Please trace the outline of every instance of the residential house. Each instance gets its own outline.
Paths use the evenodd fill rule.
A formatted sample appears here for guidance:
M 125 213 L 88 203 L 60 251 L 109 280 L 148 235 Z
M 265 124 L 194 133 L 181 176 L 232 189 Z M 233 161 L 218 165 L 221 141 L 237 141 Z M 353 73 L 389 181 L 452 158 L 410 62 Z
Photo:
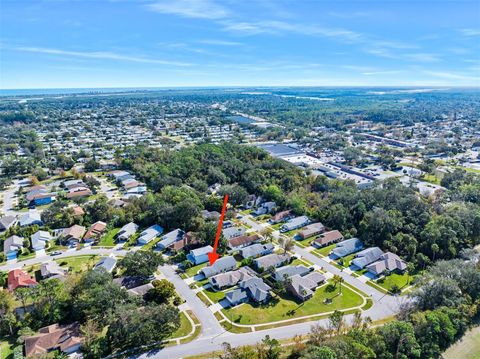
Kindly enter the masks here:
M 302 301 L 305 301 L 311 298 L 315 289 L 320 285 L 318 284 L 325 282 L 326 279 L 325 276 L 318 272 L 314 271 L 306 275 L 302 276 L 298 274 L 292 276 L 287 283 L 287 289 L 297 298 Z
M 153 283 L 147 283 L 142 285 L 141 285 L 127 290 L 129 294 L 139 296 L 145 296 L 149 290 L 153 289 L 155 287 L 151 284 Z
M 39 192 L 37 191 L 27 193 L 26 198 L 30 205 L 34 205 L 37 206 L 49 204 L 56 200 L 56 193 L 49 193 L 46 191 Z
M 203 268 L 198 272 L 202 274 L 207 278 L 209 278 L 218 274 L 230 271 L 236 269 L 237 265 L 237 264 L 233 256 L 225 256 L 227 257 L 218 258 L 212 266 L 209 265 Z
M 256 276 L 256 274 L 252 269 L 247 266 L 244 266 L 237 270 L 219 274 L 214 276 L 209 279 L 209 283 L 213 286 L 212 287 L 218 290 L 225 288 L 231 287 L 235 285 L 239 282 L 247 279 Z
M 236 237 L 229 240 L 228 242 L 228 246 L 230 250 L 234 250 L 243 248 L 257 242 L 261 241 L 262 237 L 257 234 L 252 234 L 254 235 L 249 235 Z
M 12 260 L 17 258 L 18 252 L 22 251 L 24 239 L 21 237 L 14 235 L 9 237 L 4 241 L 4 251 L 7 260 Z
M 402 260 L 399 256 L 395 254 L 390 252 L 386 252 L 380 256 L 379 260 L 366 266 L 367 271 L 375 276 L 379 276 L 383 274 L 388 271 L 389 272 L 396 272 L 403 273 L 407 268 L 406 262 Z
M 13 292 L 15 289 L 19 288 L 32 287 L 38 284 L 35 279 L 34 279 L 27 273 L 20 269 L 15 269 L 8 272 L 7 283 L 7 287 L 10 292 Z
M 40 231 L 35 232 L 31 237 L 31 245 L 33 250 L 36 251 L 44 250 L 46 248 L 46 244 L 51 240 L 52 240 L 52 237 L 48 231 L 38 230 Z
M 96 264 L 94 267 L 94 270 L 99 270 L 101 267 L 109 273 L 112 273 L 115 268 L 117 264 L 117 260 L 115 256 L 112 253 L 110 256 L 101 258 Z
M 258 216 L 266 214 L 273 212 L 276 207 L 276 203 L 272 201 L 268 202 L 265 202 L 260 205 L 253 213 L 254 215 Z
M 318 222 L 317 223 L 313 223 L 306 226 L 300 231 L 298 232 L 298 236 L 303 240 L 317 235 L 325 231 L 325 227 L 322 223 Z
M 307 216 L 298 216 L 300 217 L 296 217 L 289 220 L 283 225 L 282 226 L 280 230 L 282 232 L 286 232 L 300 228 L 305 226 L 310 222 Z
M 341 258 L 358 251 L 362 249 L 363 247 L 363 243 L 360 239 L 356 238 L 352 238 L 338 243 L 335 248 L 331 251 L 331 255 L 335 258 Z
M 18 220 L 16 216 L 12 216 L 8 215 L 10 216 L 5 216 L 0 218 L 0 233 L 5 231 L 14 226 L 18 223 Z
M 42 277 L 43 278 L 57 278 L 62 277 L 66 274 L 67 270 L 66 269 L 61 267 L 57 262 L 53 261 L 49 261 L 49 262 L 42 263 L 40 270 Z
M 254 259 L 254 265 L 257 269 L 265 271 L 271 268 L 276 268 L 281 266 L 289 262 L 290 260 L 290 255 L 288 254 L 277 254 L 273 253 L 256 259 Z
M 269 219 L 269 223 L 274 224 L 283 222 L 287 220 L 291 217 L 292 212 L 289 210 L 285 210 L 287 211 L 282 211 L 277 213 Z
M 233 222 L 229 220 L 225 220 L 224 222 L 223 220 L 222 229 L 224 229 L 233 227 L 234 223 Z
M 182 241 L 183 238 L 185 234 L 184 230 L 180 229 L 176 229 L 162 236 L 160 241 L 158 242 L 157 247 L 160 249 L 166 249 L 171 247 L 174 243 L 178 241 Z
M 344 237 L 343 236 L 338 230 L 333 230 L 321 234 L 316 238 L 312 241 L 312 245 L 318 248 L 321 248 L 329 245 L 334 243 L 342 241 Z
M 87 188 L 78 188 L 70 191 L 66 194 L 66 198 L 69 199 L 85 197 L 91 196 L 92 194 L 91 190 Z
M 246 233 L 246 228 L 242 226 L 238 227 L 234 227 L 224 228 L 222 231 L 223 235 L 227 241 L 234 238 L 242 236 Z
M 89 242 L 93 241 L 100 238 L 101 235 L 105 232 L 107 225 L 106 223 L 101 221 L 96 221 L 98 222 L 93 223 L 86 233 L 84 237 L 84 241 Z
M 122 227 L 117 234 L 117 238 L 116 236 L 117 241 L 127 241 L 133 235 L 138 231 L 139 226 L 136 224 L 132 222 L 130 222 Z
M 73 211 L 73 215 L 76 217 L 80 217 L 84 215 L 85 213 L 85 212 L 82 207 L 81 207 L 77 205 L 72 207 L 71 207 Z
M 188 231 L 190 232 L 185 233 L 181 240 L 179 240 L 173 243 L 168 249 L 174 252 L 177 252 L 183 249 L 187 246 L 193 245 L 198 243 L 198 241 L 194 232 Z
M 213 248 L 209 245 L 203 247 L 192 250 L 190 252 L 187 256 L 188 260 L 195 265 L 201 264 L 209 261 L 208 254 L 208 253 L 213 252 Z
M 263 244 L 257 243 L 243 248 L 239 250 L 239 251 L 243 258 L 247 259 L 248 258 L 255 258 L 269 254 L 273 252 L 274 248 L 274 247 L 271 243 Z
M 276 269 L 274 273 L 274 278 L 277 282 L 281 282 L 295 275 L 298 275 L 303 276 L 311 272 L 311 269 L 306 267 L 302 265 L 299 265 L 295 266 L 284 266 Z
M 354 259 L 351 262 L 351 264 L 361 269 L 362 269 L 366 266 L 380 259 L 380 257 L 385 253 L 378 247 L 372 247 L 364 250 L 356 254 Z
M 220 216 L 220 213 L 216 211 L 214 211 L 202 210 L 201 213 L 202 217 L 206 220 L 218 220 Z
M 74 188 L 79 185 L 86 186 L 82 179 L 73 179 L 71 180 L 67 180 L 63 182 L 64 187 L 68 189 Z
M 27 213 L 21 216 L 19 222 L 20 226 L 23 227 L 34 225 L 37 225 L 42 226 L 43 224 L 40 213 L 36 210 L 34 209 L 30 209 Z
M 256 277 L 251 277 L 243 281 L 238 284 L 239 288 L 229 292 L 225 293 L 225 299 L 233 306 L 234 306 L 240 303 L 248 301 L 249 299 L 255 302 L 262 303 L 266 302 L 270 297 L 270 293 L 271 287 L 264 283 L 263 279 Z
M 46 354 L 56 350 L 68 354 L 72 354 L 80 349 L 82 341 L 80 326 L 79 322 L 74 322 L 74 323 L 66 325 L 55 324 L 39 329 L 38 334 L 31 336 L 26 336 L 24 340 L 25 350 L 25 356 L 27 358 L 46 355 Z
M 62 242 L 69 242 L 70 244 L 74 244 L 80 242 L 84 235 L 87 229 L 83 226 L 78 225 L 74 225 L 72 226 L 64 229 L 61 235 Z
M 144 245 L 150 242 L 156 238 L 163 233 L 163 229 L 161 226 L 157 225 L 153 225 L 142 232 L 141 232 L 139 237 L 137 240 L 138 244 L 143 245 Z

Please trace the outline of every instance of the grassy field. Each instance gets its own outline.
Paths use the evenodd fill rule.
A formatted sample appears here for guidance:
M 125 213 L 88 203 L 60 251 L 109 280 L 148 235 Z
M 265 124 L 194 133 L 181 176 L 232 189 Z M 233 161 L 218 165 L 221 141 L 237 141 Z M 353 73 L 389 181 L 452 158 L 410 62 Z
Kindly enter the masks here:
M 185 313 L 181 312 L 180 313 L 180 325 L 179 329 L 170 336 L 169 339 L 173 339 L 186 336 L 192 331 L 192 325 L 188 319 Z
M 333 286 L 325 285 L 316 290 L 312 298 L 307 301 L 302 303 L 298 302 L 290 295 L 276 296 L 267 303 L 263 305 L 252 304 L 248 303 L 231 308 L 223 309 L 224 314 L 236 323 L 248 325 L 259 324 L 291 319 L 304 316 L 320 314 L 336 310 L 346 309 L 358 306 L 363 303 L 363 298 L 349 288 L 343 286 L 342 295 L 338 295 L 338 288 L 332 290 Z M 323 303 L 326 298 L 333 300 L 330 304 Z
M 339 259 L 338 261 L 337 259 L 337 264 L 338 264 L 346 268 L 349 268 L 351 262 L 354 258 L 356 254 L 357 253 L 354 253 Z
M 120 230 L 122 228 L 115 228 L 111 230 L 102 237 L 100 241 L 98 242 L 97 246 L 111 247 L 115 246 L 115 237 Z
M 336 247 L 336 244 L 333 244 L 326 246 L 319 249 L 316 249 L 315 252 L 326 257 L 327 257 L 332 250 Z
M 88 270 L 92 268 L 98 261 L 100 257 L 96 255 L 82 255 L 80 256 L 70 257 L 58 259 L 55 261 L 63 267 L 67 267 L 71 269 L 72 272 L 76 273 L 80 273 Z
M 214 291 L 214 290 L 210 288 L 204 290 L 204 294 L 208 296 L 214 303 L 221 301 L 225 296 L 225 292 L 219 291 Z
M 392 285 L 396 285 L 401 289 L 406 286 L 408 285 L 410 276 L 406 273 L 402 274 L 392 273 L 389 276 L 383 277 L 374 282 L 376 283 L 376 284 L 385 289 L 388 291 L 391 291 Z
M 458 342 L 449 348 L 442 356 L 446 359 L 455 359 L 459 358 L 466 359 L 476 359 L 480 358 L 480 326 L 477 326 L 465 334 L 463 338 Z
M 206 266 L 207 266 L 208 263 L 204 263 L 196 266 L 194 266 L 186 270 L 185 273 L 186 274 L 190 277 L 194 277 L 200 269 L 201 269 Z

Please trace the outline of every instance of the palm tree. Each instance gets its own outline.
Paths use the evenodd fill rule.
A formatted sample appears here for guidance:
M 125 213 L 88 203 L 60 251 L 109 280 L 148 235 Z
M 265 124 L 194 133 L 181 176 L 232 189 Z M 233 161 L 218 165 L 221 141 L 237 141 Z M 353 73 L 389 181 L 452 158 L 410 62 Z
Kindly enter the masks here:
M 342 283 L 344 283 L 344 278 L 341 276 L 337 274 L 335 274 L 332 279 L 332 280 L 334 284 L 335 289 L 338 283 L 339 287 L 339 294 L 343 293 L 342 292 Z
M 434 243 L 431 245 L 431 249 L 433 254 L 432 258 L 432 262 L 436 261 L 435 260 L 435 256 L 437 252 L 438 252 L 440 248 L 439 247 L 436 243 Z
M 280 247 L 284 250 L 284 254 L 293 249 L 294 245 L 294 241 L 293 239 L 288 237 L 282 236 L 279 241 Z

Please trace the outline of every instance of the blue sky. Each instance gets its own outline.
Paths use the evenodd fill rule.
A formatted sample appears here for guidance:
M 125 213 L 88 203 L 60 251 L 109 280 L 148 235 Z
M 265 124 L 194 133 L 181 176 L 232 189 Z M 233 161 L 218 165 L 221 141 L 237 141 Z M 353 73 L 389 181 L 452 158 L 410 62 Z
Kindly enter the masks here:
M 0 0 L 0 88 L 131 87 L 222 86 L 350 86 L 480 86 L 480 1 L 408 0 L 345 1 L 341 0 L 298 0 L 294 1 L 272 0 L 104 0 L 63 1 L 59 0 Z

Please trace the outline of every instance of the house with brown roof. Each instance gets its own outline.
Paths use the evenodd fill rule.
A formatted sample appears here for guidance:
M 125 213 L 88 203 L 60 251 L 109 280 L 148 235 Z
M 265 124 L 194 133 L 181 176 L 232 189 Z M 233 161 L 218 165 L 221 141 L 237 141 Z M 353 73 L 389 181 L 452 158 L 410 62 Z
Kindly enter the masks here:
M 228 241 L 228 247 L 232 250 L 243 248 L 252 244 L 257 243 L 263 238 L 257 234 L 252 234 L 254 235 L 249 235 L 241 236 L 233 238 Z
M 342 241 L 344 237 L 343 236 L 338 230 L 333 230 L 331 231 L 325 232 L 321 234 L 312 241 L 312 245 L 316 247 L 321 248 L 329 245 L 335 243 Z
M 66 198 L 68 199 L 86 197 L 87 197 L 93 194 L 92 193 L 90 189 L 83 189 L 77 191 L 69 192 L 66 194 Z
M 105 231 L 107 226 L 106 222 L 98 221 L 91 225 L 91 226 L 86 233 L 84 237 L 85 242 L 86 241 L 92 241 L 99 238 Z
M 283 211 L 279 212 L 270 218 L 269 221 L 272 224 L 274 224 L 286 221 L 286 220 L 292 216 L 292 214 L 290 210 L 285 210 L 287 211 Z
M 31 336 L 25 337 L 25 355 L 27 358 L 51 352 L 51 351 L 58 350 L 66 354 L 70 354 L 79 350 L 82 343 L 82 339 L 80 329 L 80 325 L 77 321 L 68 325 L 53 324 L 40 329 L 38 334 Z
M 20 288 L 33 287 L 38 284 L 35 279 L 34 279 L 27 273 L 20 269 L 15 269 L 8 272 L 7 283 L 7 287 L 10 292 L 13 292 L 15 289 Z
M 72 243 L 76 242 L 80 242 L 84 235 L 87 229 L 83 226 L 78 225 L 74 225 L 72 226 L 64 229 L 61 235 L 62 241 L 67 241 Z
M 318 222 L 317 223 L 313 223 L 306 226 L 300 231 L 298 232 L 298 236 L 303 240 L 317 235 L 325 231 L 325 227 L 322 223 Z

